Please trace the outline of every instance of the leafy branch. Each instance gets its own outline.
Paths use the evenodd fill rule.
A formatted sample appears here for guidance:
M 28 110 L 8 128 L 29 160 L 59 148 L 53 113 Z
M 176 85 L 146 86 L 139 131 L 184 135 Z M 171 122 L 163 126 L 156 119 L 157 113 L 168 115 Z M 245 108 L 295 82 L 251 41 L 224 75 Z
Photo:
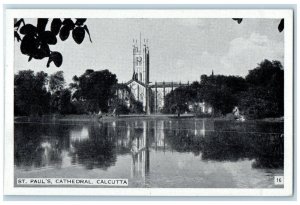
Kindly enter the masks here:
M 32 61 L 32 58 L 39 60 L 41 59 L 48 58 L 47 67 L 49 67 L 52 61 L 56 67 L 60 67 L 63 61 L 63 57 L 61 53 L 57 51 L 51 51 L 49 45 L 55 45 L 57 42 L 57 34 L 63 42 L 68 38 L 71 32 L 74 40 L 77 44 L 81 44 L 85 37 L 85 33 L 87 33 L 89 37 L 90 42 L 92 42 L 88 28 L 85 24 L 86 20 L 85 18 L 77 18 L 75 22 L 70 18 L 65 18 L 63 21 L 59 18 L 54 18 L 51 23 L 50 30 L 46 30 L 47 22 L 48 24 L 49 19 L 45 18 L 37 18 L 37 25 L 35 26 L 31 24 L 26 24 L 23 17 L 15 22 L 14 27 L 14 35 L 15 39 L 19 42 L 21 41 L 20 48 L 22 54 L 29 56 L 28 61 Z

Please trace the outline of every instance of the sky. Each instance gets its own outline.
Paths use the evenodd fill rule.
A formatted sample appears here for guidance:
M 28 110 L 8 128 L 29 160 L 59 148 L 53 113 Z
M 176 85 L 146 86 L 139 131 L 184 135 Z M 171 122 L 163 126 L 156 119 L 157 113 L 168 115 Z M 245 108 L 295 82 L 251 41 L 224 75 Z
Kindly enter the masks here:
M 28 57 L 20 52 L 20 44 L 15 40 L 15 73 L 21 70 L 30 69 L 36 71 L 43 71 L 49 74 L 62 70 L 67 84 L 71 83 L 74 75 L 80 76 L 87 69 L 100 70 L 107 69 L 116 74 L 119 82 L 126 82 L 131 79 L 133 70 L 132 65 L 132 45 L 133 39 L 139 39 L 140 33 L 142 34 L 142 39 L 148 39 L 150 54 L 150 82 L 173 81 L 179 81 L 183 82 L 199 80 L 201 75 L 205 74 L 210 75 L 213 69 L 214 74 L 247 76 L 249 70 L 253 69 L 264 59 L 284 61 L 284 32 L 280 33 L 277 28 L 281 19 L 243 19 L 241 25 L 229 18 L 217 19 L 185 19 L 181 18 L 173 19 L 100 19 L 87 19 L 86 24 L 89 29 L 92 40 L 92 44 L 86 35 L 83 43 L 79 45 L 73 40 L 71 35 L 66 41 L 62 41 L 58 38 L 57 44 L 49 47 L 53 51 L 59 51 L 63 56 L 62 66 L 58 68 L 52 63 L 50 67 L 46 67 L 47 59 L 39 60 L 33 59 L 28 63 Z M 36 25 L 37 19 L 25 19 L 26 23 Z

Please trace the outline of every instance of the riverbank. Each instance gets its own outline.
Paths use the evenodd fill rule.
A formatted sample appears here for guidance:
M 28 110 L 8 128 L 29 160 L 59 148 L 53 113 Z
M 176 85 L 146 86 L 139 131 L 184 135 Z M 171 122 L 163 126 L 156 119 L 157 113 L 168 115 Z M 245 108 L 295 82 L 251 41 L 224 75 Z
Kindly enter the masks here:
M 279 117 L 275 118 L 270 118 L 254 119 L 247 119 L 243 122 L 251 122 L 255 121 L 262 122 L 284 122 L 284 117 Z M 216 121 L 218 120 L 221 121 L 237 121 L 235 120 L 230 119 L 225 116 L 221 116 L 223 117 L 216 117 L 210 118 L 208 119 L 212 119 Z
M 101 116 L 97 115 L 46 115 L 38 117 L 17 116 L 14 118 L 16 123 L 17 122 L 24 122 L 31 121 L 29 122 L 38 121 L 64 121 L 83 122 L 87 122 L 100 121 L 105 122 L 109 121 L 122 120 L 127 119 L 125 120 L 136 119 L 162 119 L 177 118 L 179 119 L 194 118 L 194 114 L 183 114 L 179 116 L 181 117 L 177 117 L 177 115 L 171 114 L 153 114 L 149 115 L 143 114 L 138 114 L 120 115 L 116 116 L 109 114 L 105 114 Z
M 46 115 L 37 117 L 17 116 L 14 118 L 15 122 L 34 121 L 66 121 L 81 122 L 102 121 L 104 122 L 109 121 L 122 120 L 127 119 L 125 120 L 136 119 L 171 119 L 169 118 L 176 119 L 203 119 L 219 121 L 234 121 L 234 120 L 224 117 L 197 118 L 194 114 L 186 113 L 188 114 L 181 114 L 179 118 L 177 115 L 171 114 L 152 114 L 148 115 L 144 114 L 134 114 L 124 115 L 114 116 L 110 114 L 100 116 L 98 115 Z M 247 122 L 257 121 L 268 122 L 283 122 L 285 118 L 281 117 L 278 117 L 280 118 L 273 118 L 255 119 L 251 119 L 245 121 Z

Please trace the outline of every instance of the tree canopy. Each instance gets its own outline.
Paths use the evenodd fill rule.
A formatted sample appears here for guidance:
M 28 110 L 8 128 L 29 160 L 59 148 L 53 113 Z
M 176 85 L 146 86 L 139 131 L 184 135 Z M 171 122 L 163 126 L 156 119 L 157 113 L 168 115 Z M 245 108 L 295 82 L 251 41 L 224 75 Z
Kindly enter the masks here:
M 214 115 L 224 115 L 231 112 L 236 105 L 250 118 L 278 117 L 283 116 L 284 108 L 284 71 L 281 62 L 275 61 L 264 60 L 257 65 L 257 67 L 249 71 L 248 75 L 244 78 L 239 76 L 209 75 L 211 76 L 203 75 L 202 74 L 200 82 L 194 82 L 190 85 L 177 88 L 166 96 L 165 105 L 163 111 L 169 113 L 174 113 L 175 108 L 179 107 L 184 111 L 188 110 L 187 105 L 199 102 L 204 102 L 209 104 L 213 107 Z
M 248 84 L 248 93 L 242 93 L 241 96 L 240 105 L 247 114 L 253 116 L 253 118 L 274 117 L 278 117 L 283 116 L 284 112 L 284 72 L 282 64 L 278 61 L 274 61 L 264 60 L 254 69 L 249 71 L 249 73 L 246 77 L 246 81 Z
M 63 71 L 57 71 L 57 72 L 51 75 L 50 74 L 49 84 L 49 88 L 51 92 L 54 92 L 59 91 L 63 89 L 65 84 L 65 80 L 63 75 Z
M 42 71 L 35 74 L 32 70 L 25 70 L 17 72 L 14 77 L 14 101 L 15 115 L 36 115 L 50 112 L 49 109 L 50 93 L 46 90 L 46 85 L 48 81 L 48 75 Z
M 112 89 L 117 83 L 117 79 L 115 74 L 113 74 L 108 70 L 95 71 L 90 69 L 85 71 L 86 72 L 79 77 L 75 76 L 73 78 L 73 82 L 70 86 L 76 90 L 73 95 L 73 99 L 86 101 L 90 111 L 95 112 L 99 112 L 99 110 L 104 111 L 108 111 L 109 101 L 113 96 L 116 92 Z

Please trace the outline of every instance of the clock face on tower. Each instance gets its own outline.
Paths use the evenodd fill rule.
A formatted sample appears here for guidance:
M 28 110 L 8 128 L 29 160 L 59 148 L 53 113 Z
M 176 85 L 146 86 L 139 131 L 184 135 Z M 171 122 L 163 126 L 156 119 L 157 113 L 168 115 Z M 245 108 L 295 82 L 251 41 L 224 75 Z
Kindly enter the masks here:
M 142 62 L 142 57 L 137 57 L 137 62 Z

